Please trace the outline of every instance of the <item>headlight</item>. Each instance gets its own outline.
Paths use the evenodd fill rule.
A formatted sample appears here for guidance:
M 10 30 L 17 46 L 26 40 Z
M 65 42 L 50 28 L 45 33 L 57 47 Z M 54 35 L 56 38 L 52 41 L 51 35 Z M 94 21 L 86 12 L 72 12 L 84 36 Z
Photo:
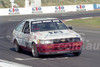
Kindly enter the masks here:
M 40 40 L 40 44 L 53 44 L 53 41 L 51 40 Z
M 82 37 L 80 37 L 80 40 L 83 41 Z

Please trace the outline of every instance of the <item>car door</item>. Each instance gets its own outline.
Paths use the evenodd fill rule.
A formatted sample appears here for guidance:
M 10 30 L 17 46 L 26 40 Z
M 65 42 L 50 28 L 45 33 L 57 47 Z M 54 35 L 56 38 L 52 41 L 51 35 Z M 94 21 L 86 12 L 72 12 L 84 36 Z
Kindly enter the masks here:
M 29 42 L 30 34 L 30 30 L 29 21 L 26 21 L 24 27 L 23 28 L 23 32 L 22 30 L 23 34 L 23 42 L 24 42 L 23 46 L 27 47 L 25 48 L 30 48 Z
M 23 43 L 23 34 L 22 30 L 25 23 L 25 21 L 22 21 L 15 29 L 15 34 L 14 32 L 15 37 L 17 40 L 19 45 L 22 45 Z

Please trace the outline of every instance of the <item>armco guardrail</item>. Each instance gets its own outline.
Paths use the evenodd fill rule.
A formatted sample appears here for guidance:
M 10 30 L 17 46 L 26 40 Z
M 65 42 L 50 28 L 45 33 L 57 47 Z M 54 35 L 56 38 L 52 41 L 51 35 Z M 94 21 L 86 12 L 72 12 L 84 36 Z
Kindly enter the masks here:
M 100 9 L 100 4 L 84 4 L 80 5 L 70 5 L 56 6 L 50 6 L 40 7 L 36 7 L 22 8 L 14 8 L 10 9 L 12 8 L 0 9 L 0 16 L 7 15 L 18 15 L 31 14 L 36 14 L 40 13 L 38 14 L 43 13 L 59 13 L 66 12 L 70 12 L 74 11 L 72 12 L 77 11 L 86 11 L 93 10 Z

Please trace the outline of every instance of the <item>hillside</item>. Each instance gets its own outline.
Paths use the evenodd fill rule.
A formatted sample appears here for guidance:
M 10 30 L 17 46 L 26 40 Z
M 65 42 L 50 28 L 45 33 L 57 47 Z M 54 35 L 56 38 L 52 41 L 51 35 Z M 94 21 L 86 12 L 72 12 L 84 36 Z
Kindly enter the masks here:
M 9 8 L 11 4 L 10 5 L 10 0 L 0 0 L 0 8 Z M 15 0 L 15 3 L 17 3 L 19 7 L 24 7 L 25 1 L 26 0 Z

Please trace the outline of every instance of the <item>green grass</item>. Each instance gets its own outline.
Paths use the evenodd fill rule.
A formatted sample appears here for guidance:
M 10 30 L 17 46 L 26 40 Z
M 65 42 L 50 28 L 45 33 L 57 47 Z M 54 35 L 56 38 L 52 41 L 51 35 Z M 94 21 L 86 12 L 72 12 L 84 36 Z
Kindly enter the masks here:
M 100 17 L 95 17 L 97 18 L 84 19 L 77 19 L 70 21 L 66 21 L 65 24 L 73 26 L 82 27 L 97 28 L 100 28 Z
M 42 2 L 42 6 L 52 6 L 65 5 L 69 5 L 82 4 L 95 4 L 100 3 L 100 0 L 41 0 Z M 0 0 L 0 8 L 9 8 L 10 6 L 10 0 Z M 25 0 L 15 0 L 15 4 L 16 2 L 19 6 L 20 7 L 24 7 L 25 3 Z
M 53 5 L 51 6 L 60 5 L 70 5 L 83 4 L 95 4 L 93 3 L 97 4 L 95 3 L 100 3 L 100 1 L 98 0 L 42 0 L 42 6 L 49 6 Z

